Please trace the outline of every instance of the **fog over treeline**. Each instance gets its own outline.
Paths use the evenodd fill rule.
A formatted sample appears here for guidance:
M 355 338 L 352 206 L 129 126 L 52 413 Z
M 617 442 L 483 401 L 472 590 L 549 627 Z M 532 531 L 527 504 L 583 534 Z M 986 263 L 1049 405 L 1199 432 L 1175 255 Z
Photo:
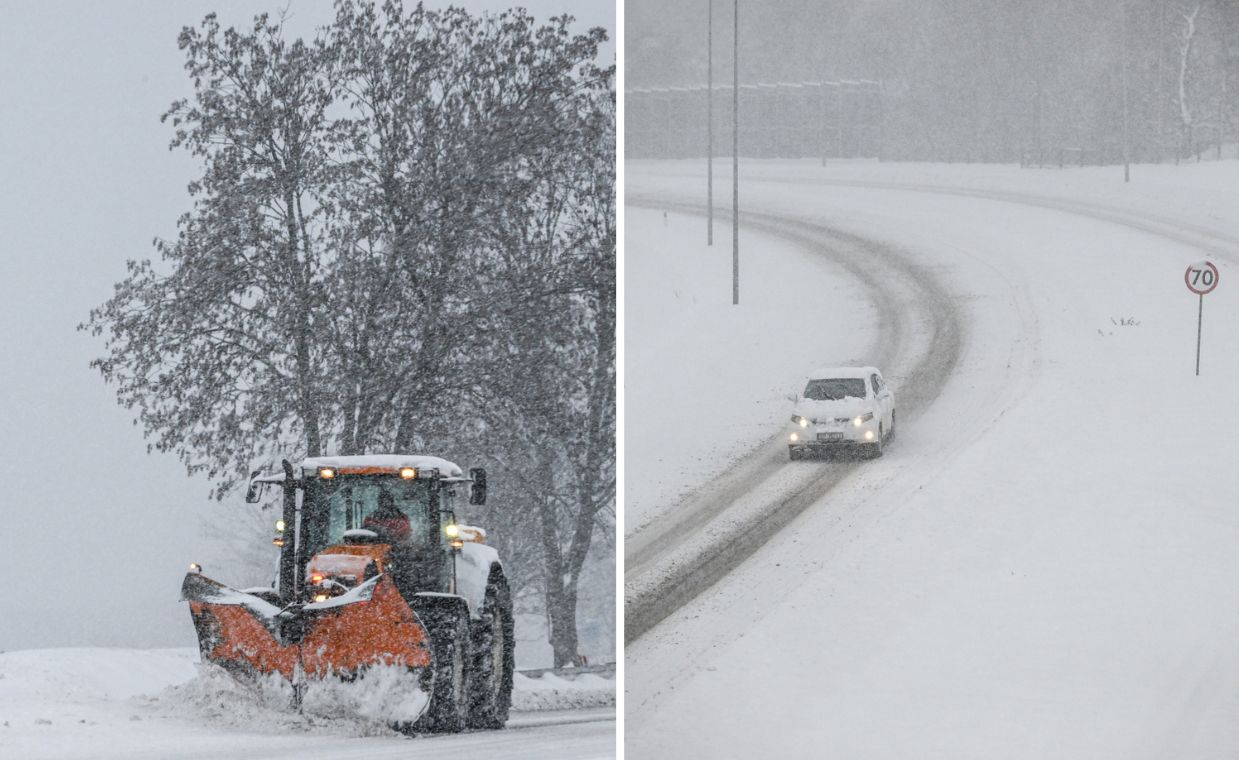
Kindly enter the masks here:
M 1123 159 L 1125 77 L 1129 142 L 1132 161 L 1168 161 L 1215 154 L 1219 143 L 1233 142 L 1239 107 L 1239 1 L 1227 0 L 879 0 L 844 2 L 836 0 L 739 0 L 739 78 L 742 85 L 871 80 L 859 86 L 764 88 L 766 100 L 741 100 L 741 155 L 786 155 L 822 152 L 913 160 L 1117 163 Z M 704 95 L 634 92 L 639 90 L 704 86 L 707 78 L 707 0 L 667 4 L 644 0 L 626 3 L 626 70 L 630 155 L 705 155 Z M 733 2 L 714 0 L 714 86 L 730 86 L 732 71 Z M 778 145 L 755 145 L 775 130 L 791 131 L 819 119 L 840 135 L 790 135 Z M 730 90 L 716 91 L 716 126 L 729 126 Z M 679 143 L 650 148 L 647 138 L 662 140 L 683 121 Z M 857 130 L 855 139 L 845 139 L 844 130 Z M 662 104 L 645 108 L 650 98 Z

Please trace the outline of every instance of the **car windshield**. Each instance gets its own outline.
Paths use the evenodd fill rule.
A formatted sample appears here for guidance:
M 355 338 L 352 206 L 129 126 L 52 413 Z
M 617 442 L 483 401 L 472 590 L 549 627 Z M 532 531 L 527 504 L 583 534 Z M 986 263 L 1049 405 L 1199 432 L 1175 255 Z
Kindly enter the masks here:
M 861 378 L 846 378 L 842 379 L 813 379 L 808 382 L 803 395 L 806 399 L 815 400 L 838 400 L 848 397 L 864 398 L 866 394 L 865 381 Z
M 418 547 L 431 542 L 429 482 L 424 480 L 404 480 L 398 477 L 388 476 L 342 476 L 331 482 L 318 481 L 317 498 L 320 504 L 318 525 L 326 528 L 315 532 L 314 549 L 341 542 L 346 531 L 361 528 L 373 530 L 385 539 L 406 542 Z

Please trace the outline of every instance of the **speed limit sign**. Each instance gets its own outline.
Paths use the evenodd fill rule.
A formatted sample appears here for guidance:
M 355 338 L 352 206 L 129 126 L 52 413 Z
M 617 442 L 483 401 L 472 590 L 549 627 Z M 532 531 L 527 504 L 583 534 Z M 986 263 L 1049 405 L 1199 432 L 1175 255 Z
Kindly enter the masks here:
M 1202 296 L 1211 292 L 1218 285 L 1218 270 L 1212 262 L 1205 260 L 1189 265 L 1185 273 L 1185 281 L 1189 290 Z
M 1203 296 L 1213 291 L 1217 286 L 1219 278 L 1216 266 L 1210 261 L 1205 260 L 1190 264 L 1185 273 L 1185 282 L 1189 290 L 1199 296 L 1198 315 L 1198 334 L 1196 358 L 1196 376 L 1200 375 L 1200 354 L 1203 313 Z

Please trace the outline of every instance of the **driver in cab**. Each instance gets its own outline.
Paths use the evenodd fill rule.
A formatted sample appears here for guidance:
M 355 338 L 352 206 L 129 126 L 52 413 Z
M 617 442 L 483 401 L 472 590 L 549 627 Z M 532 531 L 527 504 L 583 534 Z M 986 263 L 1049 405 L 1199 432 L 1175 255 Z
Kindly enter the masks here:
M 390 493 L 384 491 L 379 494 L 377 509 L 365 518 L 363 522 L 363 528 L 374 531 L 382 540 L 393 545 L 405 543 L 409 540 L 411 529 L 409 518 L 396 505 L 394 498 Z
M 415 590 L 413 582 L 416 560 L 411 539 L 411 524 L 408 516 L 398 508 L 393 495 L 383 490 L 378 496 L 378 508 L 364 519 L 363 528 L 374 531 L 384 543 L 389 544 L 389 552 L 388 569 L 402 595 L 406 597 Z

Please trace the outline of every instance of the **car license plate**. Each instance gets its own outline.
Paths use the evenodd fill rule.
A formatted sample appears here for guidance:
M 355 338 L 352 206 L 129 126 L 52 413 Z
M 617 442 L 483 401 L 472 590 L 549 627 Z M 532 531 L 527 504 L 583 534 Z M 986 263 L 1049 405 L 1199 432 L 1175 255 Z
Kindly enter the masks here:
M 840 440 L 844 437 L 842 432 L 827 432 L 823 433 L 818 433 L 817 438 L 820 441 L 829 441 Z

